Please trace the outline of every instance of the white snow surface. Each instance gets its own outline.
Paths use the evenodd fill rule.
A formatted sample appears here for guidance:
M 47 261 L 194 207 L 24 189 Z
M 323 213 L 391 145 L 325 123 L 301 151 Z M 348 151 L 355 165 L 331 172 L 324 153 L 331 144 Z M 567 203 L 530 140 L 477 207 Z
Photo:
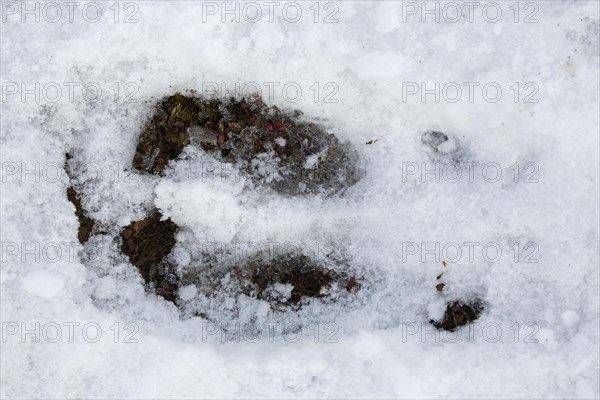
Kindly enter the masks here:
M 315 24 L 312 3 L 301 3 L 302 18 L 294 24 L 281 17 L 282 2 L 270 23 L 265 5 L 259 22 L 220 20 L 220 14 L 206 15 L 206 2 L 135 2 L 137 23 L 121 22 L 132 10 L 120 3 L 119 23 L 114 23 L 112 2 L 102 2 L 103 17 L 96 23 L 85 22 L 78 7 L 73 22 L 21 21 L 19 13 L 2 20 L 1 232 L 2 250 L 1 289 L 2 351 L 0 396 L 11 398 L 599 398 L 599 342 L 599 3 L 594 1 L 537 1 L 536 24 L 521 21 L 532 10 L 520 5 L 520 22 L 515 23 L 511 2 L 501 2 L 502 19 L 493 24 L 480 17 L 483 3 L 475 7 L 474 22 L 420 21 L 418 14 L 403 22 L 401 1 L 319 3 L 319 22 Z M 202 177 L 199 155 L 188 149 L 188 159 L 173 164 L 164 178 L 138 174 L 130 167 L 138 136 L 158 99 L 175 91 L 202 90 L 203 81 L 221 84 L 249 83 L 279 82 L 269 103 L 287 110 L 298 109 L 358 149 L 366 176 L 342 196 L 288 198 L 266 190 L 248 190 L 241 181 Z M 183 316 L 174 305 L 144 290 L 143 281 L 112 238 L 120 228 L 143 216 L 155 205 L 182 228 L 173 256 L 184 269 L 201 243 L 307 243 L 318 247 L 333 242 L 368 281 L 352 301 L 310 302 L 301 311 L 273 312 L 265 302 L 242 297 L 222 299 L 210 306 L 231 320 L 231 309 L 238 307 L 235 322 L 277 323 L 272 339 L 233 341 L 200 316 Z M 403 174 L 408 166 L 428 164 L 458 150 L 467 161 L 500 164 L 503 175 L 497 183 L 486 182 L 478 169 L 472 183 L 465 176 L 457 183 Z M 504 252 L 497 262 L 481 258 L 481 244 L 471 262 L 466 255 L 444 267 L 440 258 L 406 254 L 407 242 L 429 247 L 462 242 L 498 243 Z M 486 306 L 477 323 L 452 334 L 440 334 L 428 322 L 442 316 L 447 300 L 480 298 Z M 76 244 L 78 220 L 65 192 L 72 183 L 80 187 L 83 206 L 107 234 L 96 235 L 82 248 Z M 456 103 L 417 95 L 402 99 L 406 83 L 460 83 L 464 96 Z M 33 95 L 10 95 L 11 84 L 59 83 L 63 96 L 55 103 L 51 86 L 38 102 Z M 96 83 L 103 89 L 100 100 L 91 104 L 76 86 L 71 102 L 65 82 Z M 421 143 L 421 134 L 430 130 L 444 131 L 452 139 L 436 152 Z M 102 176 L 89 169 L 71 181 L 62 169 L 68 151 L 80 165 L 96 166 Z M 481 86 L 497 81 L 503 97 L 493 104 L 482 99 Z M 293 81 L 303 90 L 298 102 L 287 101 L 279 89 Z M 536 103 L 523 102 L 528 81 L 537 84 Z M 199 296 L 194 285 L 181 288 L 181 298 L 191 301 Z M 120 84 L 119 101 L 135 87 L 134 102 L 115 101 L 114 83 Z M 480 82 L 471 103 L 464 82 Z M 515 103 L 510 86 L 520 82 L 520 99 Z M 337 23 L 322 22 L 337 6 Z M 444 295 L 434 289 L 443 271 Z M 537 263 L 522 261 L 534 249 Z M 335 102 L 322 101 L 336 87 Z M 317 82 L 320 89 L 317 103 L 311 88 Z M 510 248 L 515 242 L 521 250 L 518 259 Z M 535 182 L 523 182 L 535 167 Z M 519 181 L 514 180 L 514 163 L 519 163 Z M 291 320 L 300 331 L 283 328 Z M 285 295 L 290 287 L 275 287 Z

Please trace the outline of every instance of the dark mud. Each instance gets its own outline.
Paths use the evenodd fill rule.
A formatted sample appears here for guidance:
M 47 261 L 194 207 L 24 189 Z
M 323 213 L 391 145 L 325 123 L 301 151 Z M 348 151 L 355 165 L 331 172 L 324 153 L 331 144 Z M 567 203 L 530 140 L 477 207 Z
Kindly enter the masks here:
M 90 237 L 93 231 L 95 225 L 95 221 L 87 216 L 82 207 L 80 198 L 78 194 L 72 186 L 67 189 L 67 198 L 75 207 L 75 213 L 77 217 L 79 223 L 78 232 L 78 239 L 81 244 L 86 243 Z
M 178 280 L 175 267 L 168 262 L 167 257 L 176 243 L 175 236 L 178 226 L 169 219 L 161 220 L 162 216 L 160 212 L 156 211 L 145 219 L 133 222 L 121 231 L 123 253 L 128 256 L 130 261 L 138 270 L 148 286 L 165 299 L 173 302 L 177 300 Z
M 483 303 L 480 299 L 476 298 L 474 300 L 469 302 L 461 301 L 447 301 L 445 313 L 441 321 L 429 320 L 436 328 L 449 331 L 453 331 L 460 327 L 468 324 L 478 319 L 484 308 Z M 436 284 L 436 289 L 442 296 L 446 283 L 440 282 Z M 444 273 L 440 273 L 435 279 L 439 281 L 443 279 Z M 447 266 L 446 261 L 442 261 L 445 268 Z
M 301 119 L 301 112 L 285 112 L 274 106 L 268 107 L 259 97 L 225 102 L 175 94 L 162 100 L 157 107 L 156 113 L 142 131 L 133 160 L 133 165 L 138 171 L 162 175 L 168 163 L 178 158 L 186 145 L 190 144 L 198 147 L 224 162 L 232 163 L 256 185 L 269 187 L 278 193 L 288 195 L 321 194 L 330 195 L 342 193 L 361 179 L 362 173 L 358 165 L 358 153 L 348 143 L 344 143 L 318 125 Z
M 448 303 L 443 317 L 441 321 L 430 321 L 436 328 L 448 331 L 454 331 L 460 327 L 468 324 L 478 319 L 484 308 L 482 303 L 479 299 L 469 303 L 465 303 L 457 301 Z
M 303 300 L 310 298 L 328 298 L 328 292 L 334 283 L 348 292 L 358 290 L 360 286 L 355 277 L 329 269 L 309 257 L 302 255 L 281 255 L 271 259 L 256 259 L 247 263 L 237 270 L 242 281 L 245 293 L 281 306 L 290 306 L 297 309 Z M 274 295 L 270 291 L 276 285 L 291 285 L 291 290 L 285 297 Z

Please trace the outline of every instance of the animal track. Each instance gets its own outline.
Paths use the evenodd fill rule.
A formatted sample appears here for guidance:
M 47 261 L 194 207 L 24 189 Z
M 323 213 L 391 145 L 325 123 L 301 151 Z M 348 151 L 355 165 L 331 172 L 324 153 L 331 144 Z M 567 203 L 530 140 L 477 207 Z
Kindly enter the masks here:
M 142 173 L 164 176 L 171 165 L 175 165 L 187 146 L 192 146 L 223 162 L 234 165 L 249 178 L 250 188 L 264 187 L 282 196 L 341 195 L 363 176 L 356 150 L 316 124 L 302 120 L 300 112 L 284 112 L 276 107 L 267 107 L 259 97 L 226 102 L 202 99 L 177 93 L 160 101 L 153 116 L 142 130 L 131 165 Z M 368 283 L 356 267 L 330 253 L 323 259 L 311 258 L 304 254 L 268 254 L 258 251 L 247 258 L 222 265 L 215 260 L 214 255 L 206 254 L 184 266 L 179 265 L 171 253 L 177 242 L 176 237 L 181 228 L 154 209 L 145 217 L 122 228 L 118 240 L 122 251 L 143 277 L 149 290 L 178 306 L 187 315 L 215 316 L 225 299 L 241 295 L 268 302 L 272 310 L 298 310 L 312 298 L 325 303 L 342 301 L 350 298 Z M 453 330 L 477 318 L 482 309 L 480 303 L 469 304 L 449 303 L 443 321 L 430 321 L 439 329 Z M 449 145 L 449 138 L 444 133 L 432 131 L 422 135 L 422 142 L 430 148 L 433 156 L 454 159 L 460 157 L 460 150 Z M 75 188 L 70 187 L 67 193 L 80 222 L 79 239 L 84 244 L 94 229 L 94 221 L 85 215 Z M 181 298 L 180 289 L 191 287 L 204 299 L 213 298 L 217 306 L 207 309 L 206 302 L 191 302 L 189 297 Z M 265 179 L 256 161 L 273 163 L 276 173 L 271 179 Z M 437 284 L 437 290 L 441 293 L 445 284 Z

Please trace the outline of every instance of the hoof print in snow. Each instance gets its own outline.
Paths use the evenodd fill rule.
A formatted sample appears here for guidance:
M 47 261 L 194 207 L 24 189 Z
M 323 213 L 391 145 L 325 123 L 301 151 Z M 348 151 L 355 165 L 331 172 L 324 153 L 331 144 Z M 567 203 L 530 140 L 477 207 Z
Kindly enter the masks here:
M 247 178 L 252 188 L 264 186 L 282 195 L 329 195 L 340 194 L 359 180 L 363 173 L 359 166 L 358 152 L 348 143 L 343 142 L 316 124 L 300 119 L 301 112 L 285 112 L 274 106 L 268 107 L 258 95 L 238 100 L 221 101 L 177 93 L 161 100 L 156 108 L 155 113 L 143 129 L 138 141 L 132 164 L 137 171 L 164 176 L 170 162 L 177 160 L 187 146 L 193 146 L 214 159 L 231 165 Z M 167 257 L 175 244 L 176 225 L 169 220 L 161 221 L 161 213 L 155 212 L 146 219 L 134 222 L 122 230 L 122 249 L 139 271 L 148 285 L 166 299 L 181 303 L 182 298 L 176 297 L 182 282 L 211 282 L 222 273 L 235 272 L 232 277 L 238 284 L 238 292 L 267 301 L 274 305 L 300 307 L 304 298 L 325 298 L 331 290 L 339 288 L 344 292 L 355 292 L 360 286 L 356 279 L 330 270 L 304 256 L 283 256 L 267 261 L 261 254 L 254 261 L 230 265 L 228 271 L 206 268 L 188 273 L 181 271 L 181 277 L 175 273 L 176 266 L 170 264 Z M 215 282 L 198 288 L 208 297 L 222 291 L 220 283 Z
M 75 207 L 75 213 L 79 222 L 78 233 L 78 239 L 81 244 L 85 244 L 90 237 L 93 230 L 95 224 L 94 220 L 86 216 L 83 210 L 81 203 L 80 198 L 78 194 L 72 186 L 67 189 L 67 198 Z
M 295 309 L 300 308 L 302 301 L 307 298 L 325 298 L 334 284 L 338 283 L 349 292 L 360 287 L 355 278 L 325 268 L 304 255 L 294 256 L 287 256 L 283 255 L 269 260 L 257 260 L 251 261 L 244 265 L 240 271 L 249 293 L 254 293 L 257 298 L 267 301 L 275 306 L 290 306 Z
M 145 281 L 157 294 L 170 301 L 175 302 L 177 297 L 178 283 L 178 277 L 174 266 L 169 263 L 166 259 L 176 242 L 175 237 L 178 226 L 169 219 L 161 220 L 162 216 L 160 212 L 156 211 L 145 219 L 133 222 L 121 231 L 123 253 L 128 256 L 132 264 L 136 266 Z
M 441 132 L 437 131 L 428 131 L 423 134 L 421 138 L 422 142 L 432 148 L 433 151 L 438 151 L 438 146 L 445 142 L 449 140 L 447 135 Z
M 450 138 L 445 134 L 438 131 L 427 131 L 421 137 L 421 142 L 429 148 L 432 153 L 432 158 L 450 162 L 459 162 L 462 158 L 462 154 L 454 138 Z
M 358 165 L 358 153 L 348 143 L 344 143 L 315 124 L 299 120 L 301 113 L 286 113 L 273 106 L 269 108 L 258 95 L 248 99 L 224 101 L 203 99 L 176 94 L 161 101 L 151 122 L 146 125 L 140 137 L 132 165 L 138 170 L 162 175 L 168 162 L 177 158 L 188 144 L 202 149 L 221 161 L 233 164 L 256 185 L 264 185 L 281 194 L 290 195 L 316 194 L 320 193 L 331 195 L 340 193 L 356 183 L 363 174 Z
M 448 331 L 453 331 L 460 327 L 468 324 L 476 320 L 483 310 L 483 306 L 480 300 L 476 300 L 471 303 L 466 303 L 456 302 L 448 303 L 442 320 L 440 321 L 436 321 L 432 320 L 430 321 L 436 328 Z

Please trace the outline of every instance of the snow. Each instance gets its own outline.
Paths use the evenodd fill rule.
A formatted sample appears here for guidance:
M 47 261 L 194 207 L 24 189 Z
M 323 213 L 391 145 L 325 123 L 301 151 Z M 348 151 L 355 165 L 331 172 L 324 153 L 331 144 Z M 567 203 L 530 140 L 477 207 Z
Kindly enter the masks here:
M 287 141 L 283 138 L 275 138 L 274 141 L 277 145 L 281 146 L 285 146 Z
M 572 310 L 566 310 L 561 316 L 561 318 L 567 328 L 571 328 L 575 326 L 580 320 L 580 316 L 579 315 L 576 311 Z
M 63 288 L 65 279 L 61 277 L 42 270 L 33 272 L 30 273 L 23 278 L 22 282 L 24 289 L 29 293 L 44 298 L 51 298 L 57 295 Z
M 422 13 L 411 15 L 405 1 L 320 3 L 317 24 L 310 3 L 303 3 L 300 21 L 288 22 L 277 7 L 271 23 L 266 5 L 260 20 L 254 23 L 205 8 L 222 2 L 152 2 L 117 3 L 120 13 L 115 24 L 113 2 L 101 3 L 103 17 L 96 23 L 86 21 L 78 7 L 69 23 L 67 8 L 59 22 L 21 20 L 21 2 L 2 2 L 1 242 L 2 398 L 73 398 L 322 398 L 599 398 L 599 126 L 599 3 L 561 1 L 535 2 L 537 23 L 522 22 L 534 9 L 521 3 L 518 23 L 509 2 L 498 2 L 504 14 L 496 24 L 481 17 L 483 4 L 474 8 L 473 21 L 421 20 Z M 131 167 L 137 136 L 157 100 L 180 89 L 207 90 L 207 82 L 225 90 L 258 87 L 268 103 L 299 111 L 357 147 L 366 176 L 342 196 L 286 198 L 264 189 L 252 190 L 234 174 L 225 180 L 203 167 L 214 161 L 191 149 L 160 178 L 137 174 Z M 154 206 L 182 227 L 172 256 L 182 268 L 192 264 L 202 243 L 300 245 L 309 252 L 334 246 L 367 281 L 358 294 L 330 303 L 313 301 L 298 312 L 271 312 L 265 302 L 243 296 L 202 299 L 194 286 L 181 289 L 182 298 L 202 305 L 225 323 L 216 326 L 202 317 L 182 316 L 174 305 L 145 292 L 141 279 L 112 239 L 121 227 L 143 217 Z M 486 305 L 477 323 L 453 333 L 436 331 L 428 321 L 443 314 L 444 300 L 480 297 Z M 65 193 L 71 179 L 61 170 L 69 151 L 80 172 L 74 182 L 81 188 L 83 206 L 105 231 L 79 247 L 75 212 Z M 457 159 L 463 173 L 456 183 L 426 172 Z M 445 266 L 427 251 L 439 243 L 441 250 L 461 248 L 462 258 Z M 441 131 L 451 138 L 436 151 L 421 143 L 422 132 Z M 259 341 L 242 334 L 244 323 L 261 328 Z M 503 250 L 498 260 L 481 250 L 490 243 Z M 494 89 L 482 90 L 490 82 L 502 89 L 501 99 L 493 103 Z M 442 271 L 445 297 L 434 288 Z M 432 90 L 439 81 L 439 101 L 421 89 Z M 97 102 L 89 102 L 98 86 L 103 91 Z M 468 162 L 477 162 L 470 180 Z M 129 14 L 139 22 L 122 23 Z M 21 83 L 40 97 L 22 91 Z M 494 180 L 496 164 L 503 174 Z M 62 333 L 53 344 L 57 325 Z M 61 98 L 52 102 L 57 86 Z M 322 23 L 328 16 L 338 23 Z

